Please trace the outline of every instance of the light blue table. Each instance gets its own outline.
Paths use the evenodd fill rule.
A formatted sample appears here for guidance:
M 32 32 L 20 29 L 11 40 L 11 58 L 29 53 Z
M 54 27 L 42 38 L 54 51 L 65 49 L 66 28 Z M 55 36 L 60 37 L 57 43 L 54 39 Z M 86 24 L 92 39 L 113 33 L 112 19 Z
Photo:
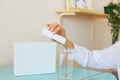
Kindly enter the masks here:
M 79 68 L 74 68 L 73 72 L 73 76 L 72 80 L 116 80 L 115 76 L 110 73 L 97 72 L 92 70 L 87 70 Z M 42 75 L 44 74 L 40 75 L 33 75 L 27 76 L 15 77 L 13 74 L 13 67 L 3 67 L 1 68 L 0 69 L 0 80 L 58 80 L 58 78 L 56 74 L 46 74 Z

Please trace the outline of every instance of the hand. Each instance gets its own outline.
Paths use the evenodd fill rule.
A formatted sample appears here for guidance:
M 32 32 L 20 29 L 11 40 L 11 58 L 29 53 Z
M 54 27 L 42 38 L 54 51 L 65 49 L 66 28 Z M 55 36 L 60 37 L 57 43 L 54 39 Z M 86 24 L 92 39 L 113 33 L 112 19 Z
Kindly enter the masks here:
M 54 23 L 52 24 L 47 24 L 48 29 L 55 34 L 61 35 L 62 36 L 66 38 L 66 33 L 65 29 L 61 27 L 58 23 Z
M 62 36 L 66 38 L 67 39 L 65 45 L 63 45 L 67 48 L 71 48 L 70 49 L 74 48 L 74 44 L 69 40 L 68 40 L 66 36 L 66 32 L 64 28 L 62 27 L 57 23 L 52 23 L 54 24 L 47 24 L 48 30 L 49 30 L 55 34 L 61 35 Z

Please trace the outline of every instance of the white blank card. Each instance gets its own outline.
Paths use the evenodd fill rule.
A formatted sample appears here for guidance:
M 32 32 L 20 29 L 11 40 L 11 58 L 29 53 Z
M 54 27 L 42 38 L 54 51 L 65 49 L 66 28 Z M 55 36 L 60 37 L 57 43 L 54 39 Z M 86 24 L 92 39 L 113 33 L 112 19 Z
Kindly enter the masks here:
M 17 76 L 27 75 L 40 74 L 51 73 L 55 73 L 56 71 L 56 43 L 50 42 L 15 42 L 14 45 L 14 75 Z

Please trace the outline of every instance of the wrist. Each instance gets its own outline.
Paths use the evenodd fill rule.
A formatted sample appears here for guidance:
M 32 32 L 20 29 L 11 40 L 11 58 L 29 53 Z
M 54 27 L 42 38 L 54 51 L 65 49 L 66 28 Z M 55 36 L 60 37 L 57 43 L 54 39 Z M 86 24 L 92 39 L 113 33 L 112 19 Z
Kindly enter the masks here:
M 66 49 L 70 48 L 68 49 L 73 49 L 74 47 L 73 41 L 72 43 L 71 41 L 67 39 L 64 46 L 65 46 Z

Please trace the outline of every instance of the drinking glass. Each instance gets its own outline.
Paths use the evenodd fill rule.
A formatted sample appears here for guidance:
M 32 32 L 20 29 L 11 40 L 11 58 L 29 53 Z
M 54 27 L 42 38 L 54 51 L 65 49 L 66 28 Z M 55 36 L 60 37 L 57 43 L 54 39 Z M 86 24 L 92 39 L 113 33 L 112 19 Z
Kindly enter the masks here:
M 73 55 L 70 49 L 64 50 L 66 49 L 62 49 L 61 48 L 60 53 L 59 57 L 60 55 L 59 60 L 59 79 L 62 80 L 72 80 L 72 76 L 73 64 Z

